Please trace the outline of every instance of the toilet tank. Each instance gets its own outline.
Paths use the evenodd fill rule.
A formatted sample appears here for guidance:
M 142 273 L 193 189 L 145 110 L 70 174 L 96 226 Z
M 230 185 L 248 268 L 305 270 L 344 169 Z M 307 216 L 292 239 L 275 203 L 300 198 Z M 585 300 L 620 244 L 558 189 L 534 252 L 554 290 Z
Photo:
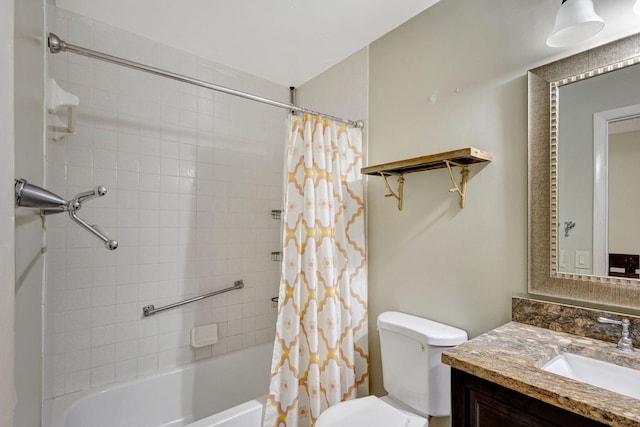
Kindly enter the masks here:
M 425 416 L 447 416 L 451 414 L 450 401 L 450 368 L 441 362 L 442 351 L 467 341 L 467 333 L 460 329 L 430 320 L 399 312 L 386 312 L 379 315 L 377 323 L 380 339 L 383 376 L 383 385 L 391 398 L 408 406 Z

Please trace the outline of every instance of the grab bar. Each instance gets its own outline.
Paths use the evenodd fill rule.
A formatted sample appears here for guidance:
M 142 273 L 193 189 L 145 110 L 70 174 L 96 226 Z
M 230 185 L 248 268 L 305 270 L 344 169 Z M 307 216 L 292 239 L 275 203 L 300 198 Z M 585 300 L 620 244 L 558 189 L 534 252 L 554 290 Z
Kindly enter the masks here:
M 146 317 L 168 309 L 174 308 L 182 305 L 201 300 L 210 297 L 231 291 L 244 288 L 243 279 L 234 282 L 233 286 L 208 293 L 204 295 L 199 296 L 186 300 L 167 305 L 156 309 L 153 304 L 143 307 L 143 316 Z

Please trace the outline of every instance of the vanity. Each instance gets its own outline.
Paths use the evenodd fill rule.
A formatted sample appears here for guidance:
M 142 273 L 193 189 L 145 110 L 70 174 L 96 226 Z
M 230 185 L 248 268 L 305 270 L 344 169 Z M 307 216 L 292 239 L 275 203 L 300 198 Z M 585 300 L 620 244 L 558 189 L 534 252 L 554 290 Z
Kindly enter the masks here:
M 512 321 L 443 353 L 442 361 L 452 367 L 452 426 L 640 426 L 640 235 L 636 236 L 638 217 L 635 205 L 638 179 L 627 172 L 638 170 L 640 153 L 619 155 L 616 148 L 621 134 L 628 136 L 640 150 L 640 71 L 640 34 L 628 37 L 531 70 L 528 74 L 529 136 L 528 149 L 528 297 L 513 297 Z M 625 319 L 630 320 L 630 337 L 637 350 L 628 353 L 616 347 L 622 332 L 620 325 L 598 322 L 600 316 L 620 323 Z M 624 167 L 612 160 L 622 156 L 632 164 Z M 624 216 L 630 216 L 634 222 L 618 230 Z M 622 200 L 616 192 L 624 184 L 631 185 L 622 190 Z M 621 181 L 611 181 L 621 172 Z
M 513 297 L 514 320 L 443 353 L 442 361 L 451 367 L 452 395 L 452 426 L 636 426 L 640 425 L 640 382 L 623 372 L 620 379 L 615 371 L 601 370 L 595 365 L 602 362 L 615 370 L 620 366 L 632 369 L 631 374 L 640 376 L 640 349 L 628 354 L 616 349 L 615 335 L 621 328 L 599 324 L 596 319 L 602 315 L 618 317 L 613 313 L 530 299 Z M 624 387 L 625 380 L 631 388 L 624 393 L 636 394 L 636 398 L 545 370 L 548 363 L 567 354 L 580 356 L 587 364 L 585 373 L 597 375 L 601 373 L 612 388 Z M 640 326 L 640 318 L 631 315 L 632 325 Z M 606 341 L 596 338 L 607 337 L 609 331 L 612 336 Z M 534 315 L 541 309 L 542 316 Z
M 608 348 L 603 348 L 601 341 L 587 339 L 514 322 L 510 322 L 443 354 L 443 361 L 452 367 L 452 426 L 600 426 L 604 425 L 631 426 L 640 425 L 640 400 L 625 396 L 542 370 L 543 365 L 565 350 L 617 357 L 611 350 L 615 348 L 614 344 L 606 343 Z M 633 360 L 640 369 L 640 356 L 634 355 L 628 359 Z

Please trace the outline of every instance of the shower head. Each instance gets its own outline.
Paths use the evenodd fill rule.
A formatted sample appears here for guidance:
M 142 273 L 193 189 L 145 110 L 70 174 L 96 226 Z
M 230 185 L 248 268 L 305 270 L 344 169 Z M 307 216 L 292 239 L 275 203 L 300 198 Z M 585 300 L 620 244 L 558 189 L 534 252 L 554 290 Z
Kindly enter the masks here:
M 27 207 L 48 210 L 56 210 L 63 211 L 68 210 L 69 202 L 63 199 L 59 196 L 49 191 L 35 185 L 29 183 L 24 179 L 15 179 L 15 201 L 16 207 Z

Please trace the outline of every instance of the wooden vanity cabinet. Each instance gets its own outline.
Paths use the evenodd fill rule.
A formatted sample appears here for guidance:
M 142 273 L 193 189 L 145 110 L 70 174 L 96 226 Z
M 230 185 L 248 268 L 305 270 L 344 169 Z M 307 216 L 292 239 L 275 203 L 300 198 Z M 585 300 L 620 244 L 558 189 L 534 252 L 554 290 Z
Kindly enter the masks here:
M 545 426 L 580 427 L 603 426 L 604 424 L 584 417 L 557 407 L 456 369 L 451 368 L 452 413 L 451 422 L 452 427 L 500 427 L 523 426 L 532 427 Z

